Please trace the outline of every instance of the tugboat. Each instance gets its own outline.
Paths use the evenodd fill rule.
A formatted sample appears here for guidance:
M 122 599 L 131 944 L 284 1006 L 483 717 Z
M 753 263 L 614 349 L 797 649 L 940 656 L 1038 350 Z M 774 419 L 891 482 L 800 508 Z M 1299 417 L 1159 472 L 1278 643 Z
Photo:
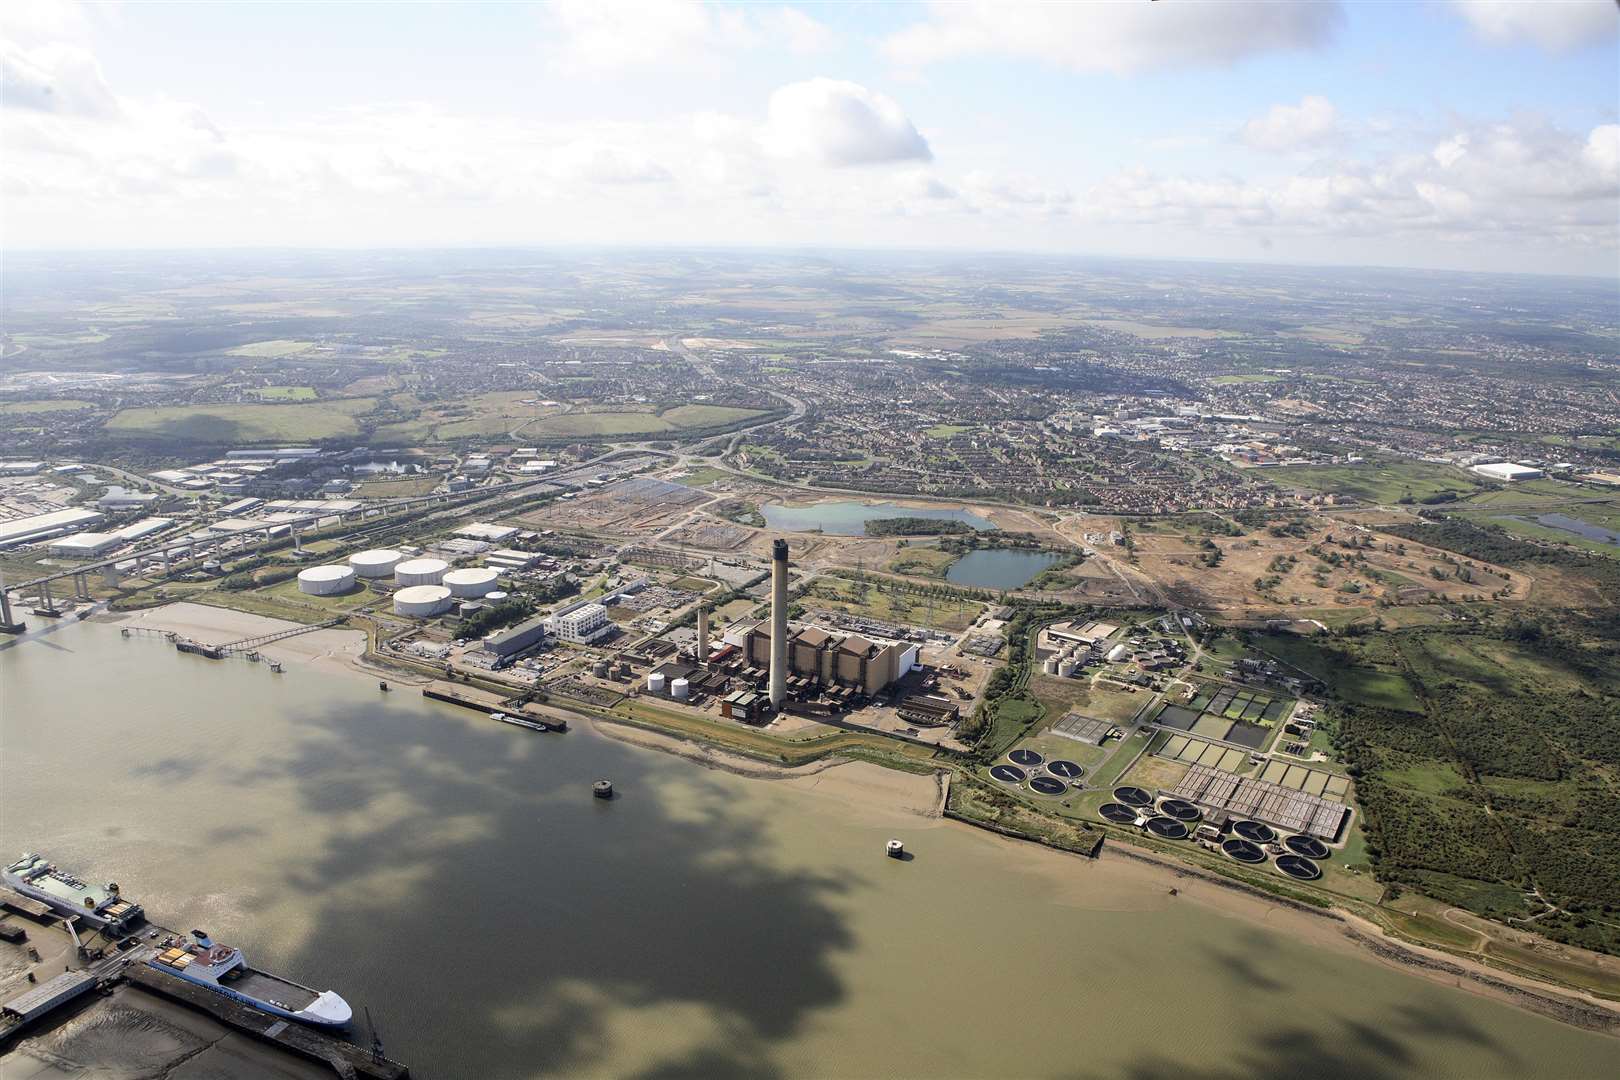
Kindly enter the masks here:
M 239 949 L 216 943 L 203 931 L 193 929 L 190 941 L 173 939 L 147 963 L 152 968 L 278 1016 L 317 1026 L 337 1028 L 347 1025 L 352 1017 L 352 1009 L 342 997 L 333 991 L 319 991 L 250 967 Z

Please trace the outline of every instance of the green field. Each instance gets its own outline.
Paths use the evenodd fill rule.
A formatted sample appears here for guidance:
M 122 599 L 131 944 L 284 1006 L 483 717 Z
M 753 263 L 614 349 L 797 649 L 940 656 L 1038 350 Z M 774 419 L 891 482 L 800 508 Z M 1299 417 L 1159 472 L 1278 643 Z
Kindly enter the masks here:
M 710 467 L 699 467 L 676 479 L 676 482 L 689 487 L 704 487 L 733 475 L 727 471 Z
M 1267 383 L 1280 381 L 1280 376 L 1269 374 L 1255 373 L 1257 374 L 1235 374 L 1212 377 L 1209 381 L 1215 385 L 1235 385 L 1255 383 Z
M 304 404 L 161 406 L 120 410 L 106 425 L 107 431 L 128 436 L 216 443 L 299 442 L 360 434 L 360 426 L 355 417 L 371 411 L 377 400 L 373 398 L 354 398 Z
M 263 388 L 258 391 L 259 398 L 269 401 L 305 401 L 314 400 L 317 396 L 314 388 L 309 386 L 272 386 Z
M 92 402 L 74 399 L 51 399 L 47 400 L 11 402 L 0 404 L 0 415 L 7 415 L 75 411 L 92 407 Z
M 1279 484 L 1357 498 L 1368 503 L 1393 504 L 1404 498 L 1417 501 L 1449 491 L 1465 497 L 1481 489 L 1482 485 L 1455 468 L 1416 461 L 1369 461 L 1357 464 L 1310 466 L 1290 466 L 1268 470 L 1267 477 Z
M 258 358 L 277 358 L 297 355 L 315 347 L 315 342 L 279 339 L 241 345 L 228 350 L 229 355 Z
M 925 430 L 924 435 L 931 439 L 945 439 L 974 430 L 971 426 L 944 424 L 939 424 Z
M 690 429 L 724 426 L 764 414 L 761 410 L 709 405 L 682 405 L 657 413 L 645 411 L 609 411 L 568 413 L 543 418 L 525 427 L 524 434 L 539 437 L 574 437 L 665 434 Z

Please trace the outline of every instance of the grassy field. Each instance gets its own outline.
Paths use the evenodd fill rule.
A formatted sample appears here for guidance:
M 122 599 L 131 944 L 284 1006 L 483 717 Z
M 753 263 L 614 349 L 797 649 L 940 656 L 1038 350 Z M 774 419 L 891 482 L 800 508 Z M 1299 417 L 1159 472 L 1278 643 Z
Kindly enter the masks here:
M 858 582 L 846 578 L 826 576 L 816 579 L 802 601 L 808 607 L 847 612 L 882 621 L 905 623 L 955 632 L 965 629 L 980 613 L 982 605 L 975 601 L 925 597 L 869 582 L 864 590 Z
M 733 475 L 725 470 L 709 467 L 697 467 L 675 481 L 688 487 L 704 487 Z
M 946 439 L 973 430 L 972 426 L 944 424 L 939 424 L 925 430 L 924 435 L 931 439 Z
M 317 396 L 314 388 L 309 386 L 272 386 L 259 389 L 258 394 L 261 399 L 269 401 L 305 401 L 314 400 Z
M 1270 374 L 1256 373 L 1254 374 L 1237 374 L 1217 376 L 1208 380 L 1215 385 L 1236 385 L 1258 383 L 1267 383 L 1280 381 L 1280 376 Z
M 315 342 L 280 339 L 239 345 L 227 351 L 231 355 L 244 357 L 265 358 L 275 358 L 298 355 L 315 347 Z
M 1370 503 L 1393 504 L 1405 497 L 1418 501 L 1448 491 L 1464 496 L 1477 492 L 1484 486 L 1455 468 L 1423 462 L 1404 461 L 1369 461 L 1357 464 L 1283 467 L 1267 471 L 1267 477 L 1277 483 L 1333 494 L 1353 497 Z
M 370 397 L 300 404 L 164 406 L 120 410 L 106 425 L 107 431 L 127 436 L 215 443 L 288 443 L 354 435 L 361 431 L 356 417 L 371 411 L 376 401 Z
M 923 547 L 912 547 L 900 551 L 887 567 L 889 572 L 929 577 L 943 578 L 946 568 L 958 559 L 958 555 L 933 548 Z
M 76 411 L 93 407 L 91 402 L 75 399 L 49 399 L 51 400 L 11 402 L 0 404 L 0 415 L 16 415 L 57 412 Z
M 1396 665 L 1362 663 L 1348 664 L 1327 658 L 1309 639 L 1285 634 L 1273 634 L 1257 640 L 1261 650 L 1324 681 L 1342 698 L 1382 707 L 1417 712 L 1418 702 L 1409 683 Z

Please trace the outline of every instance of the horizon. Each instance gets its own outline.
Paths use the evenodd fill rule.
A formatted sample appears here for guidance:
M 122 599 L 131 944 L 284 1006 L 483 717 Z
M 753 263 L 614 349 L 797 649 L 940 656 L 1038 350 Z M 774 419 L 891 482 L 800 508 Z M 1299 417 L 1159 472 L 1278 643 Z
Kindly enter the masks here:
M 1385 5 L 1237 0 L 1222 4 L 707 4 L 671 1 L 490 5 L 106 5 L 34 0 L 9 6 L 0 22 L 4 85 L 4 252 L 134 250 L 750 247 L 909 250 L 1620 277 L 1620 8 L 1607 0 L 1528 4 L 1475 0 Z

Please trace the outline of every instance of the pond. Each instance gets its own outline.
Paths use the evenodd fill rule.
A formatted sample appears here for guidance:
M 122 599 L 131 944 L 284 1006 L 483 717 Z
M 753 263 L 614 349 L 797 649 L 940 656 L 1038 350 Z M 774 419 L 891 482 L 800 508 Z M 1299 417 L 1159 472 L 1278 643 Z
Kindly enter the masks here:
M 1064 556 L 1051 552 L 1009 549 L 982 549 L 972 551 L 950 565 L 946 572 L 946 580 L 952 583 L 967 586 L 996 589 L 1013 589 L 1022 587 L 1048 568 L 1060 562 Z
M 994 528 L 989 520 L 964 508 L 929 508 L 907 507 L 889 503 L 867 503 L 852 501 L 828 501 L 801 506 L 773 503 L 766 503 L 760 508 L 769 527 L 787 531 L 814 532 L 845 536 L 865 536 L 865 521 L 884 518 L 915 518 L 958 521 L 980 531 Z
M 1620 546 L 1620 532 L 1599 526 L 1586 521 L 1559 513 L 1543 513 L 1535 516 L 1534 521 L 1542 526 L 1578 535 L 1586 539 L 1609 545 Z

